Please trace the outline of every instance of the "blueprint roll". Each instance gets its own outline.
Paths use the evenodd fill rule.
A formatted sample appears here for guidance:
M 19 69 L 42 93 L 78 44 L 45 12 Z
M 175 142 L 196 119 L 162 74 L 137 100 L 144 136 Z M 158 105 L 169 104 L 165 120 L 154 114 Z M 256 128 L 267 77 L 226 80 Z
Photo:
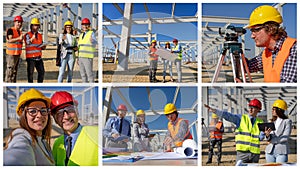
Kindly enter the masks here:
M 177 147 L 179 148 L 174 148 L 174 152 L 175 152 L 183 156 L 188 157 L 192 157 L 197 156 L 197 150 L 190 147 Z

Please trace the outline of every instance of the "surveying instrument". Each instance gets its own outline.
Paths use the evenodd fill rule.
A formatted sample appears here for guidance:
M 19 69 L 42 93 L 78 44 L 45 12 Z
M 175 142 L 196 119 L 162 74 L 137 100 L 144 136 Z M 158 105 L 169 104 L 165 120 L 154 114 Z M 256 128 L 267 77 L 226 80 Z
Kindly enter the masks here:
M 207 135 L 208 143 L 209 141 L 208 145 L 208 149 L 210 152 L 211 146 L 211 141 L 210 134 L 209 130 L 204 121 L 205 120 L 203 117 L 201 122 L 202 128 L 203 130 L 201 131 L 204 131 L 205 135 Z M 213 149 L 213 156 L 216 156 L 218 159 L 218 155 Z M 217 161 L 219 166 L 220 162 L 220 161 Z
M 218 61 L 214 75 L 211 83 L 215 83 L 217 80 L 223 63 L 226 56 L 227 51 L 229 50 L 232 69 L 233 76 L 235 84 L 236 83 L 236 79 L 240 79 L 240 75 L 241 76 L 244 83 L 246 82 L 246 78 L 245 69 L 246 71 L 250 82 L 252 82 L 252 77 L 251 79 L 250 73 L 242 48 L 242 44 L 238 42 L 238 37 L 246 33 L 246 30 L 241 27 L 237 27 L 230 25 L 224 30 L 223 31 L 220 27 L 219 29 L 219 33 L 221 36 L 225 33 L 225 41 L 223 45 L 223 48 Z

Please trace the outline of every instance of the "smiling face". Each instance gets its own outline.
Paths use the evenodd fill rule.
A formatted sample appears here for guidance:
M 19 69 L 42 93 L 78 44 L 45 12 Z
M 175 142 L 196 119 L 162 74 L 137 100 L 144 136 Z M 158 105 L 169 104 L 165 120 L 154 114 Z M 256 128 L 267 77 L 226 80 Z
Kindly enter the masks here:
M 77 129 L 78 125 L 77 107 L 73 105 L 65 105 L 67 106 L 62 107 L 55 111 L 54 116 L 53 116 L 56 122 L 64 131 L 66 133 L 69 135 Z
M 253 106 L 249 106 L 249 115 L 253 117 L 256 117 L 259 112 L 260 112 L 259 108 Z
M 45 110 L 47 108 L 45 103 L 42 101 L 32 101 L 27 107 L 26 105 L 25 113 L 26 111 L 26 116 L 28 124 L 29 127 L 37 132 L 37 135 L 41 136 L 42 134 L 43 129 L 46 127 L 48 120 L 49 116 L 48 113 L 42 113 L 44 109 Z M 38 110 L 34 112 L 36 113 L 31 113 L 35 111 L 33 110 Z

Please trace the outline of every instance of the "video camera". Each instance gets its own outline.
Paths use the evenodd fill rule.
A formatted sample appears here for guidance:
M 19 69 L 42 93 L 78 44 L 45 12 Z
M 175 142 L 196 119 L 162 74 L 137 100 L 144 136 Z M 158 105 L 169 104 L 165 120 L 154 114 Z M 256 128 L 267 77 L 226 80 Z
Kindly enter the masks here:
M 228 25 L 226 29 L 219 28 L 219 33 L 221 36 L 225 34 L 225 41 L 232 41 L 237 42 L 238 40 L 238 36 L 240 36 L 246 33 L 246 29 L 245 29 L 242 27 L 236 27 L 232 25 Z

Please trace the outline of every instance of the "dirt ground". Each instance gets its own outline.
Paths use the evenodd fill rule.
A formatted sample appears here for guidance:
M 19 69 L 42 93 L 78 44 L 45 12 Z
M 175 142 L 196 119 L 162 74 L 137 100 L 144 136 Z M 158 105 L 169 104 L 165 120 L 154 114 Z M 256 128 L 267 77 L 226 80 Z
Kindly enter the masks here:
M 235 140 L 234 133 L 232 132 L 226 132 L 226 130 L 223 136 L 222 153 L 222 158 L 220 166 L 234 166 L 236 163 L 236 159 Z M 293 129 L 292 132 L 291 136 L 289 140 L 290 150 L 291 152 L 288 157 L 288 162 L 291 163 L 297 163 L 297 129 Z M 204 166 L 218 166 L 216 156 L 214 156 L 211 164 L 206 164 L 206 162 L 208 158 L 208 147 L 209 143 L 207 137 L 202 139 L 202 161 L 201 165 Z M 265 140 L 261 142 L 260 147 L 261 150 L 259 164 L 264 164 L 266 163 L 265 158 L 265 148 L 267 145 L 267 140 L 266 142 Z M 216 146 L 215 147 L 215 151 L 217 151 Z
M 219 76 L 217 80 L 218 83 L 230 82 L 234 82 L 233 81 L 232 67 L 231 66 L 223 65 L 219 74 Z M 202 65 L 202 82 L 205 83 L 211 83 L 211 82 L 213 78 L 214 72 L 215 74 L 216 65 Z M 264 82 L 264 78 L 262 73 L 251 73 L 250 75 L 254 83 L 259 83 Z M 247 77 L 246 75 L 246 80 L 249 81 L 248 75 Z
M 58 73 L 60 68 L 56 66 L 56 51 L 57 47 L 51 44 L 47 46 L 46 50 L 42 50 L 42 56 L 44 63 L 45 72 L 44 83 L 57 83 Z M 26 83 L 28 82 L 27 77 L 27 64 L 25 54 L 25 50 L 23 50 L 22 53 L 17 75 L 17 83 Z M 73 74 L 73 78 L 72 82 L 77 83 L 82 83 L 81 78 L 79 70 L 79 66 L 76 62 L 74 67 Z M 93 62 L 93 71 L 95 79 L 95 82 L 98 82 L 98 72 L 99 68 L 98 61 L 98 57 L 94 57 Z M 4 82 L 6 68 L 6 64 L 5 57 L 4 57 L 3 68 L 3 80 Z M 54 36 L 49 36 L 48 38 L 49 42 L 55 43 L 54 42 L 56 41 Z M 34 74 L 34 83 L 38 82 L 37 81 L 37 72 L 35 69 Z M 4 42 L 3 56 L 6 56 L 5 55 L 6 50 L 5 52 L 6 47 Z M 66 73 L 64 77 L 64 82 L 66 82 Z M 24 44 L 23 47 L 24 49 Z
M 117 71 L 117 64 L 109 63 L 103 63 L 102 66 L 103 71 L 102 82 L 105 83 L 109 83 L 113 82 L 118 83 L 131 82 L 142 83 L 149 82 L 149 78 L 148 74 L 149 70 L 149 65 L 146 63 L 130 63 L 128 66 L 128 71 Z M 197 63 L 186 63 L 182 64 L 182 82 L 185 83 L 196 83 L 197 81 L 198 74 Z M 158 64 L 158 68 L 156 76 L 157 79 L 162 81 L 163 79 L 163 66 L 162 64 Z M 173 64 L 173 77 L 176 81 L 177 75 L 175 66 Z M 166 79 L 167 83 L 172 83 L 168 74 L 167 73 Z

